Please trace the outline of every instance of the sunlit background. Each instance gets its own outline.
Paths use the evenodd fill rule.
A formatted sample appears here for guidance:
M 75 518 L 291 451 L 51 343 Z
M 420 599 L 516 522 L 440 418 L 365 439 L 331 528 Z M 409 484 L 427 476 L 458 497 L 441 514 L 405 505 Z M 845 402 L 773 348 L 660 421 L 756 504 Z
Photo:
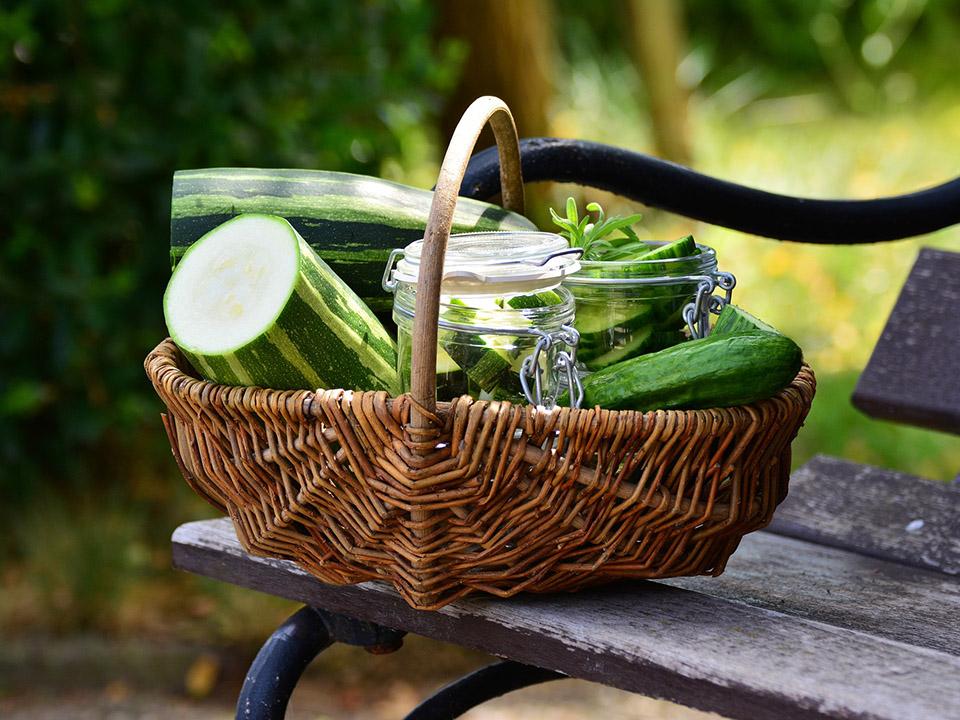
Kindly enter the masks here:
M 514 109 L 522 136 L 551 135 L 596 140 L 666 157 L 715 176 L 773 191 L 822 198 L 868 198 L 920 189 L 956 176 L 960 163 L 960 3 L 956 0 L 594 0 L 490 0 L 441 4 L 425 0 L 211 3 L 53 0 L 0 5 L 0 650 L 0 717 L 21 717 L 167 717 L 165 706 L 186 717 L 227 717 L 245 666 L 258 644 L 294 606 L 170 570 L 169 534 L 179 523 L 212 515 L 179 478 L 159 421 L 160 406 L 142 372 L 142 358 L 164 335 L 160 299 L 168 273 L 169 193 L 174 169 L 209 166 L 301 167 L 347 170 L 430 187 L 452 125 L 470 99 L 485 92 L 503 96 Z M 921 245 L 960 250 L 960 227 L 912 240 L 853 248 L 813 247 L 760 239 L 639 207 L 646 216 L 640 234 L 665 240 L 691 232 L 718 251 L 721 267 L 738 275 L 737 302 L 798 340 L 821 386 L 811 415 L 794 447 L 797 465 L 819 451 L 945 481 L 960 472 L 960 441 L 952 437 L 871 420 L 852 409 L 848 399 Z M 479 661 L 475 655 L 414 642 L 400 656 L 374 659 L 345 650 L 325 660 L 293 708 L 307 717 L 395 717 L 419 695 Z M 556 687 L 514 700 L 515 718 L 563 712 L 611 717 L 674 717 L 660 705 L 588 692 L 576 701 Z M 547 228 L 545 207 L 573 194 L 619 212 L 637 209 L 610 195 L 559 185 L 531 189 L 532 215 Z

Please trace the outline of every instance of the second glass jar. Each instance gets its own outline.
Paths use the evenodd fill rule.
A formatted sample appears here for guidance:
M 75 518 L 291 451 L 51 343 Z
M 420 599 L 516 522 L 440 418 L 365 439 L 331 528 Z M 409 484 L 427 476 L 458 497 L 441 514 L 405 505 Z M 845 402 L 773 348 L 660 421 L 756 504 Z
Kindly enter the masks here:
M 696 317 L 685 317 L 686 307 L 696 303 L 699 288 L 710 286 L 710 292 L 721 285 L 722 273 L 718 273 L 715 251 L 710 247 L 698 244 L 698 254 L 683 258 L 658 259 L 649 261 L 599 262 L 582 261 L 580 271 L 565 279 L 563 285 L 572 292 L 576 303 L 576 317 L 574 325 L 581 335 L 577 359 L 587 371 L 596 371 L 627 359 L 675 345 L 688 337 L 687 329 L 691 323 L 695 328 L 705 326 L 709 305 L 705 303 L 695 308 Z

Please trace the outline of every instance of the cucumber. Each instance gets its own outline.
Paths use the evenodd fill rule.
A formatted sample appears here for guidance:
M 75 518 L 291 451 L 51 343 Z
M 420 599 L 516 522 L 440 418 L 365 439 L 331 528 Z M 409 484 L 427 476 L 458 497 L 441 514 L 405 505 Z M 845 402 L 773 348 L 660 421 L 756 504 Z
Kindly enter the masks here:
M 802 352 L 794 342 L 783 335 L 752 331 L 710 337 L 690 341 L 656 352 L 629 359 L 583 378 L 584 407 L 642 410 L 720 407 L 744 404 L 770 397 L 793 380 L 801 366 Z
M 728 303 L 723 308 L 714 325 L 710 335 L 722 335 L 740 332 L 756 331 L 780 334 L 776 329 L 760 320 L 743 309 Z
M 502 380 L 512 372 L 513 357 L 509 351 L 496 347 L 485 338 L 471 333 L 442 331 L 438 354 L 441 350 L 464 372 L 470 383 L 479 388 L 481 392 L 492 392 Z M 452 298 L 449 305 L 458 306 L 456 321 L 465 324 L 471 324 L 477 313 L 459 298 Z M 496 304 L 502 306 L 502 299 L 497 299 Z
M 392 305 L 392 296 L 381 288 L 381 279 L 390 251 L 422 238 L 433 196 L 432 192 L 381 179 L 346 173 L 310 170 L 285 170 L 234 168 L 181 170 L 174 174 L 171 213 L 171 257 L 174 265 L 190 245 L 203 235 L 230 218 L 243 213 L 266 213 L 285 217 L 317 253 L 376 312 L 388 311 Z M 524 217 L 494 205 L 466 198 L 458 198 L 453 227 L 455 233 L 495 230 L 536 230 L 536 226 Z
M 442 400 L 451 399 L 469 393 L 469 380 L 466 374 L 443 349 L 439 347 L 437 355 L 436 379 L 437 387 L 437 398 Z
M 451 341 L 443 344 L 443 349 L 466 374 L 470 381 L 477 385 L 482 391 L 491 392 L 512 372 L 513 359 L 508 351 L 493 347 L 483 341 L 482 337 L 458 333 Z M 479 339 L 481 344 L 476 344 Z
M 518 354 L 518 349 L 498 347 L 494 336 L 479 336 L 467 333 L 455 333 L 450 340 L 441 343 L 441 347 L 465 373 L 470 382 L 484 393 L 494 393 L 498 388 L 514 397 L 521 389 L 515 365 Z M 518 310 L 542 308 L 564 303 L 563 295 L 553 289 L 537 293 L 506 298 L 498 298 L 494 301 L 497 306 Z M 457 319 L 461 322 L 469 323 L 472 314 L 461 299 L 453 298 L 449 304 L 466 308 Z
M 547 307 L 561 304 L 564 300 L 560 293 L 554 290 L 549 290 L 527 295 L 520 295 L 514 296 L 506 300 L 505 304 L 513 309 L 526 309 Z M 502 308 L 504 303 L 499 303 Z
M 516 368 L 519 351 L 512 346 L 502 347 L 503 339 L 495 335 L 482 335 L 441 328 L 439 334 L 439 341 L 437 365 L 437 398 L 443 401 L 466 394 L 478 397 L 485 394 L 514 400 L 521 391 Z M 497 297 L 493 302 L 495 307 L 512 307 L 529 308 L 544 307 L 564 301 L 562 296 L 553 290 L 535 294 L 519 296 L 507 299 Z M 448 305 L 457 306 L 455 310 L 446 312 L 448 320 L 468 325 L 473 323 L 477 311 L 458 298 L 452 298 Z M 409 350 L 405 350 L 403 378 L 409 378 Z
M 173 273 L 164 296 L 164 314 L 170 335 L 197 371 L 207 380 L 228 385 L 251 385 L 279 389 L 339 388 L 398 392 L 397 355 L 393 340 L 358 296 L 325 264 L 287 221 L 275 216 L 248 214 L 234 218 L 208 232 L 185 253 Z
M 491 394 L 491 399 L 503 402 L 510 402 L 516 404 L 527 404 L 528 402 L 523 392 L 519 380 L 518 376 L 516 382 L 505 385 L 498 386 Z
M 588 301 L 581 303 L 577 306 L 574 325 L 582 337 L 600 333 L 606 333 L 613 328 L 631 329 L 649 323 L 653 315 L 653 306 L 644 302 L 627 301 L 604 303 Z
M 581 336 L 578 358 L 589 371 L 596 371 L 644 353 L 656 351 L 682 341 L 684 322 L 681 312 L 696 290 L 696 284 L 668 285 L 638 285 L 631 296 L 604 301 L 598 289 L 579 285 L 574 277 L 569 284 L 577 299 L 577 310 L 574 324 Z M 693 237 L 689 235 L 674 241 L 654 248 L 634 257 L 636 265 L 615 265 L 609 278 L 653 277 L 673 273 L 678 269 L 656 261 L 689 258 L 700 253 Z M 593 263 L 595 274 L 604 277 L 603 263 Z
M 682 341 L 683 333 L 682 306 L 686 304 L 685 297 L 680 304 L 675 300 L 653 300 L 648 303 L 637 301 L 611 303 L 607 306 L 597 303 L 584 303 L 578 307 L 574 325 L 581 333 L 578 358 L 588 370 L 595 371 L 643 353 L 659 350 Z
M 665 259 L 677 259 L 689 257 L 700 253 L 692 234 L 684 237 L 651 250 L 636 257 L 636 261 L 647 261 Z
M 577 359 L 582 361 L 592 371 L 598 371 L 618 363 L 645 353 L 655 352 L 679 343 L 683 341 L 683 334 L 679 331 L 658 331 L 648 326 L 633 333 L 621 344 L 615 344 L 612 348 L 610 343 L 597 347 L 587 345 L 578 351 Z

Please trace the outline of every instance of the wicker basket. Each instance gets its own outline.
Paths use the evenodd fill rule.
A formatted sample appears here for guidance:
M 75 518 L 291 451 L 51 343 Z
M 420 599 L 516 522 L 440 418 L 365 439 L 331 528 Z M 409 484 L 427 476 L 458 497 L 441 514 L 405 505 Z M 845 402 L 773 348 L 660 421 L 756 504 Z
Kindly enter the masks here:
M 450 403 L 435 402 L 436 337 L 442 262 L 461 178 L 480 131 L 489 120 L 499 145 L 503 205 L 522 212 L 523 195 L 516 130 L 506 105 L 489 96 L 473 103 L 458 126 L 443 163 L 427 230 L 417 300 L 411 393 L 393 399 L 383 392 L 293 391 L 230 387 L 198 380 L 171 340 L 164 340 L 145 360 L 146 371 L 169 412 L 163 417 L 175 458 L 187 482 L 211 504 L 229 513 L 243 546 L 252 553 L 292 559 L 323 582 L 345 584 L 377 579 L 391 582 L 413 608 L 436 609 L 470 593 L 483 592 L 505 597 L 523 591 L 544 592 L 574 589 L 619 578 L 651 578 L 720 573 L 744 534 L 766 526 L 787 491 L 791 443 L 808 412 L 815 390 L 814 374 L 806 364 L 791 385 L 770 399 L 747 406 L 708 410 L 639 412 L 565 408 L 547 412 L 528 406 L 460 398 Z

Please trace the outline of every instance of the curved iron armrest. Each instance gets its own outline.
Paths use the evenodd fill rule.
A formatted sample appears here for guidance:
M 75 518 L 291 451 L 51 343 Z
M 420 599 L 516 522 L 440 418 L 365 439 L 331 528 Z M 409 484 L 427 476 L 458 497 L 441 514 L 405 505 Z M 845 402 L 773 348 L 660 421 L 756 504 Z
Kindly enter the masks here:
M 769 193 L 704 175 L 682 166 L 624 149 L 598 143 L 556 138 L 532 138 L 521 140 L 522 171 L 525 180 L 570 182 L 605 190 L 663 210 L 732 229 L 776 239 L 825 244 L 857 244 L 900 239 L 927 233 L 960 223 L 960 178 L 915 193 L 871 200 L 817 200 Z M 461 187 L 461 196 L 487 200 L 500 192 L 496 146 L 473 155 Z

